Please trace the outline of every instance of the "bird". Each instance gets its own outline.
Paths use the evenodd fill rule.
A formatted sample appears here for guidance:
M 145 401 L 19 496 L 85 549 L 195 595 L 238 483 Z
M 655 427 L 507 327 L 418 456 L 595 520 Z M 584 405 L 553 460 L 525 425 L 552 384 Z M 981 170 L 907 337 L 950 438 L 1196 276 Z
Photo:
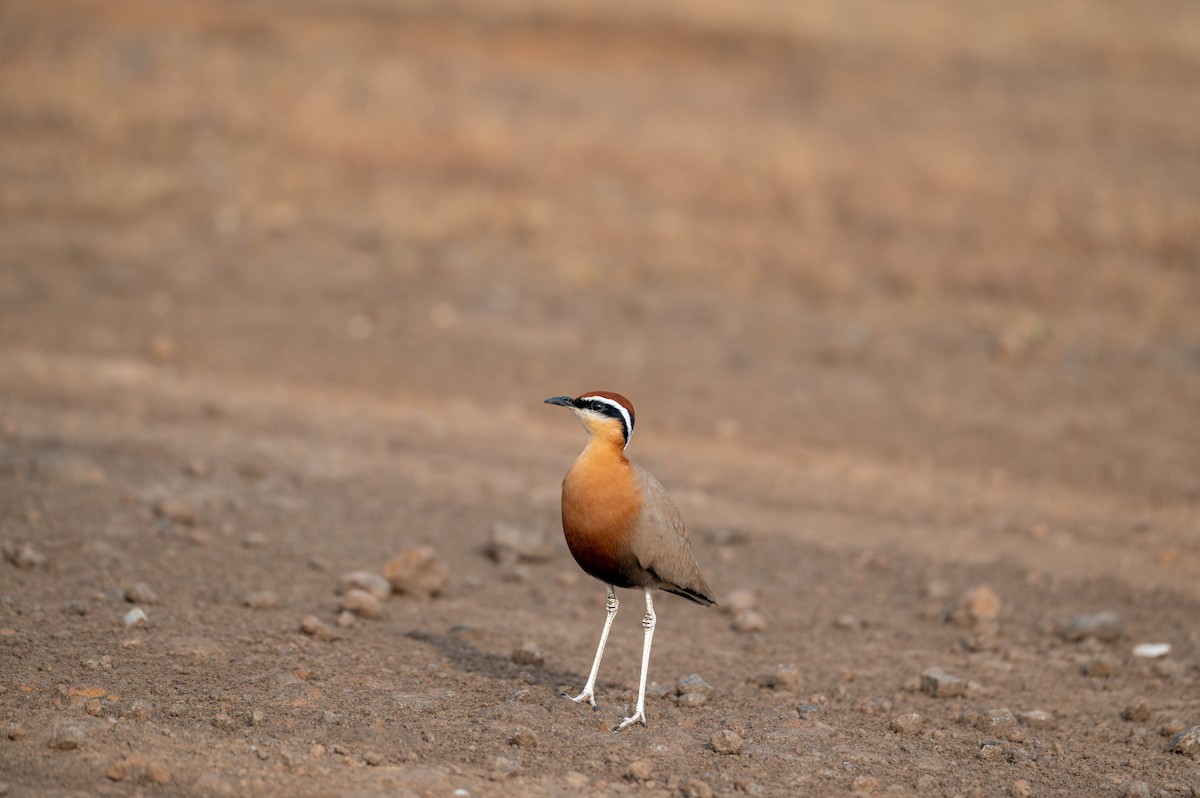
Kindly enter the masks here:
M 638 697 L 635 711 L 612 729 L 617 732 L 639 723 L 646 727 L 645 696 L 651 645 L 656 623 L 652 593 L 658 588 L 707 607 L 717 603 L 697 564 L 682 516 L 656 477 L 624 455 L 632 436 L 636 417 L 632 403 L 620 394 L 599 389 L 573 397 L 557 396 L 545 399 L 543 403 L 570 408 L 588 432 L 587 444 L 563 478 L 561 507 L 563 531 L 569 550 L 583 571 L 607 585 L 606 618 L 588 680 L 579 695 L 563 694 L 577 703 L 587 702 L 596 710 L 595 685 L 607 638 L 620 605 L 614 588 L 641 589 L 645 596 L 644 637 Z

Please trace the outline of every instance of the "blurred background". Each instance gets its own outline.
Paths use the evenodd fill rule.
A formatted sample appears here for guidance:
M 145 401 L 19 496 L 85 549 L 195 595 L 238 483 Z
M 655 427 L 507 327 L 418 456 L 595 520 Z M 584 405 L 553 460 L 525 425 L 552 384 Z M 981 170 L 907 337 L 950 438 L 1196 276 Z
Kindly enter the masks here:
M 642 440 L 712 442 L 731 460 L 773 455 L 804 466 L 837 457 L 1129 499 L 1131 506 L 1187 518 L 1200 499 L 1200 8 L 1189 0 L 1124 3 L 653 2 L 216 0 L 7 1 L 0 12 L 0 348 L 6 392 L 33 391 L 34 374 L 138 365 L 166 384 L 187 374 L 283 392 L 315 390 L 494 418 L 522 448 L 522 425 L 565 425 L 539 405 L 545 396 L 607 387 L 628 394 L 638 407 Z

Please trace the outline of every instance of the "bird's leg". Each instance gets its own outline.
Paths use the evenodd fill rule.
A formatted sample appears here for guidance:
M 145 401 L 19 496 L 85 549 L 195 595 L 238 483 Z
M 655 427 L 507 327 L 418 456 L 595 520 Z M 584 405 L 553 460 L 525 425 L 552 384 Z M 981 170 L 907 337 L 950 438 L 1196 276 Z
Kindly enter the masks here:
M 652 596 L 652 588 L 645 588 L 646 611 L 642 624 L 645 630 L 639 690 L 636 708 L 633 715 L 625 719 L 612 730 L 620 731 L 639 721 L 643 726 L 647 725 L 644 708 L 648 669 L 653 634 L 656 623 L 656 617 L 653 609 Z
M 613 621 L 618 610 L 619 603 L 613 585 L 607 585 L 606 619 L 590 674 L 583 691 L 577 696 L 563 695 L 578 703 L 586 700 L 595 710 L 596 706 L 594 695 L 594 688 L 606 643 Z

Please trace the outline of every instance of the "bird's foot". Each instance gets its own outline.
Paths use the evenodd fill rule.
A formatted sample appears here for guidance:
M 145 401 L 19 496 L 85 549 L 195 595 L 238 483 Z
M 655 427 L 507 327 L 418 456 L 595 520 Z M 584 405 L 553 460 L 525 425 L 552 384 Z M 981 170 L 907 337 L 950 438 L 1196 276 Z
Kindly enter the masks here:
M 633 715 L 624 719 L 616 726 L 611 730 L 614 732 L 620 731 L 636 723 L 641 723 L 645 728 L 647 725 L 644 709 L 638 709 Z
M 588 703 L 592 708 L 594 710 L 598 709 L 595 701 L 593 689 L 586 688 L 577 696 L 572 696 L 568 693 L 563 692 L 562 696 L 567 698 L 577 703 Z

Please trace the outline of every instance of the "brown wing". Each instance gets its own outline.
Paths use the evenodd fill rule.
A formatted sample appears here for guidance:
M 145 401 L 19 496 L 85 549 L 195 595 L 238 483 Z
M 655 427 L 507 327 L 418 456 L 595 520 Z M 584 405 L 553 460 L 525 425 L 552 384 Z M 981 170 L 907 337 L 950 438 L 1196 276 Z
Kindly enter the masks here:
M 654 476 L 636 464 L 631 464 L 644 502 L 631 535 L 631 544 L 634 554 L 643 568 L 658 581 L 657 587 L 684 597 L 706 606 L 716 603 L 708 586 L 697 565 L 682 516 L 664 489 Z

